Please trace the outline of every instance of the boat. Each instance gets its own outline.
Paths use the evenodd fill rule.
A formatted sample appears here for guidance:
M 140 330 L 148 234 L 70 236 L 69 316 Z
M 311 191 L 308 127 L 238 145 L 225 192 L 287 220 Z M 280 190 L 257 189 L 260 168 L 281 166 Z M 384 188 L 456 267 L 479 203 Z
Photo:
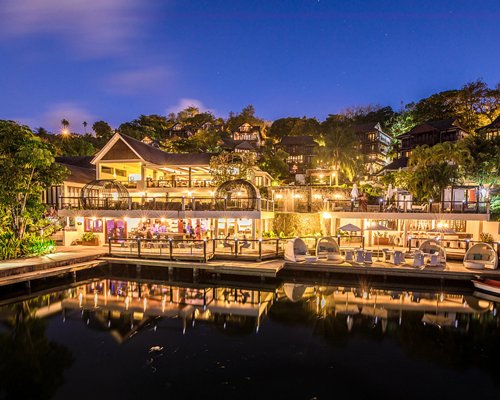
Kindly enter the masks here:
M 486 279 L 473 279 L 472 282 L 477 290 L 491 294 L 498 295 L 500 295 L 500 280 Z

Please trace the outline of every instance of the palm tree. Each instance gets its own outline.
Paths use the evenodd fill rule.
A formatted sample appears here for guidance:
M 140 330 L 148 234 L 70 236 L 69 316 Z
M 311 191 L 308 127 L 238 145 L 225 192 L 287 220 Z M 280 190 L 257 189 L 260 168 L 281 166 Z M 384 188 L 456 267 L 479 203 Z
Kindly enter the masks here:
M 318 158 L 320 165 L 327 168 L 331 168 L 337 171 L 336 178 L 336 183 L 338 186 L 338 174 L 342 173 L 352 182 L 359 171 L 359 164 L 361 160 L 356 158 L 360 153 L 356 136 L 352 128 L 345 126 L 341 126 L 330 124 L 325 124 L 324 128 L 325 146 L 320 148 L 318 154 Z
M 69 126 L 70 124 L 68 120 L 66 119 L 62 119 L 61 122 L 62 127 L 63 125 L 63 129 L 62 133 L 65 134 L 69 134 Z
M 83 121 L 84 132 L 86 135 L 87 131 L 86 133 L 86 128 L 88 124 L 86 121 Z

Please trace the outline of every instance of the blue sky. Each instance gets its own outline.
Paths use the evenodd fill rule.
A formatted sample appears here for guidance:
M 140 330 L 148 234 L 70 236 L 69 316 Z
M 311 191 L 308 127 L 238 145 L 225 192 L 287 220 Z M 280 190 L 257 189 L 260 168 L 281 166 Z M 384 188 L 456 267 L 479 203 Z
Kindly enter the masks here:
M 389 105 L 396 109 L 404 102 L 416 101 L 438 91 L 456 88 L 479 77 L 492 86 L 500 82 L 500 53 L 497 46 L 500 33 L 500 2 L 496 0 L 475 1 L 461 0 L 363 0 L 280 0 L 244 1 L 238 0 L 1 0 L 0 8 L 0 118 L 17 120 L 35 128 L 41 126 L 57 132 L 61 118 L 69 119 L 73 131 L 83 132 L 82 122 L 108 121 L 114 128 L 143 114 L 166 114 L 192 104 L 226 118 L 229 111 L 239 111 L 248 104 L 253 104 L 259 116 L 269 120 L 290 116 L 324 117 L 352 106 L 374 104 Z

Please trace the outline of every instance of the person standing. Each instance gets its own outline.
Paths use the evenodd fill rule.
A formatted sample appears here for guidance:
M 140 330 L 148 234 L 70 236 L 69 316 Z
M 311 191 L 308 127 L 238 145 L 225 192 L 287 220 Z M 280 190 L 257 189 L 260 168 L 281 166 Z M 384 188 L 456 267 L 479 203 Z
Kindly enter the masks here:
M 198 222 L 195 229 L 195 234 L 196 240 L 201 240 L 201 236 L 202 230 L 199 222 Z
M 182 219 L 179 219 L 178 222 L 178 233 L 184 233 L 184 223 Z

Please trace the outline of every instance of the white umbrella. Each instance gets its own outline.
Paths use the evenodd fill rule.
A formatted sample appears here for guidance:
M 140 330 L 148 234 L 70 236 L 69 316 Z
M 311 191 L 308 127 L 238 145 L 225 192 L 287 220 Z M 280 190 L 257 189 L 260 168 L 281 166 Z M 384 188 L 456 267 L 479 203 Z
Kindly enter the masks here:
M 389 183 L 386 193 L 386 197 L 387 201 L 390 201 L 394 195 L 394 190 L 391 183 L 390 185 Z
M 355 200 L 356 199 L 357 199 L 359 194 L 358 189 L 356 184 L 353 184 L 353 187 L 351 191 L 351 198 Z

